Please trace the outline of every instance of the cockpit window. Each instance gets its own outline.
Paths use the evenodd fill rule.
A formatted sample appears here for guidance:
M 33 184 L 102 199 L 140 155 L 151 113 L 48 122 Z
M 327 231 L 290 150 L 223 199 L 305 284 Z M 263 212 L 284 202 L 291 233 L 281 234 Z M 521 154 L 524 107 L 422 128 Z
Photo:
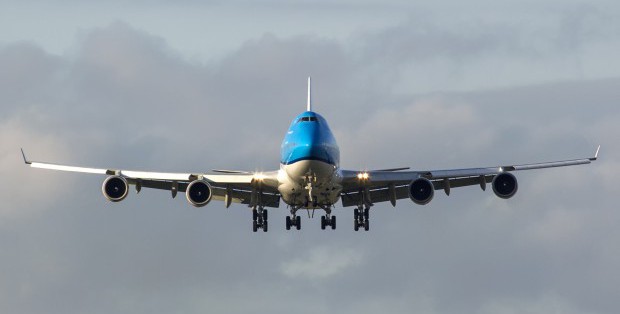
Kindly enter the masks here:
M 315 117 L 302 117 L 297 121 L 300 122 L 311 122 L 309 121 L 315 122 L 319 120 Z

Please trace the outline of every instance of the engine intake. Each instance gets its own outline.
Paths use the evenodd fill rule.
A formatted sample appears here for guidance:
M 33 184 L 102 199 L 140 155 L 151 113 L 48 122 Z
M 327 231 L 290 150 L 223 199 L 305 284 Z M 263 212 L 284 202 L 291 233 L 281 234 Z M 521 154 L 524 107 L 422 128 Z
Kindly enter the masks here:
M 518 185 L 516 177 L 510 173 L 502 173 L 496 176 L 495 176 L 492 182 L 492 187 L 495 194 L 502 199 L 506 199 L 510 198 L 515 195 L 518 189 Z
M 186 197 L 189 203 L 196 207 L 201 207 L 207 205 L 210 201 L 212 197 L 212 189 L 210 185 L 207 181 L 203 180 L 197 180 L 190 182 L 186 190 Z
M 409 188 L 409 196 L 411 200 L 415 203 L 419 205 L 425 205 L 429 203 L 433 199 L 434 193 L 434 187 L 433 183 L 429 180 L 425 178 L 418 178 L 410 183 Z
M 125 199 L 128 193 L 128 184 L 125 178 L 120 176 L 110 176 L 105 179 L 102 186 L 102 190 L 103 194 L 108 200 L 113 202 L 117 202 L 121 201 Z

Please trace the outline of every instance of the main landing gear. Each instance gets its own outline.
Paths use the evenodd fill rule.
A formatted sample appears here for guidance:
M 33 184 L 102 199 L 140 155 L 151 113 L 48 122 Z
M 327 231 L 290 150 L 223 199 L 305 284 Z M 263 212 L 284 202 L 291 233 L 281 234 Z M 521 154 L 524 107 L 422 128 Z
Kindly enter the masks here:
M 290 211 L 291 215 L 286 217 L 286 230 L 290 230 L 293 226 L 296 230 L 300 230 L 301 226 L 301 217 L 297 216 L 296 213 L 301 207 L 292 206 Z
M 252 209 L 253 217 L 253 232 L 257 232 L 259 228 L 266 232 L 268 231 L 268 211 L 261 206 L 259 206 L 257 210 L 257 208 Z
M 291 216 L 286 216 L 286 230 L 290 230 L 292 228 L 290 227 L 294 227 L 298 230 L 300 230 L 301 226 L 301 220 L 299 216 L 293 215 Z
M 321 216 L 321 229 L 324 230 L 328 228 L 326 227 L 331 227 L 332 231 L 336 229 L 336 216 L 331 215 L 331 208 L 328 206 L 320 206 L 326 213 L 326 215 Z M 291 228 L 296 228 L 294 229 L 300 230 L 301 226 L 301 218 L 298 216 L 296 214 L 298 210 L 303 208 L 303 206 L 296 207 L 291 207 L 291 215 L 286 217 L 286 230 L 291 230 Z M 314 209 L 310 210 L 309 208 L 308 213 L 308 217 L 311 218 L 314 216 Z
M 334 230 L 336 229 L 336 216 L 334 216 L 330 214 L 326 215 L 321 216 L 321 229 L 324 230 L 325 230 L 327 226 L 331 226 L 331 229 Z
M 335 215 L 331 215 L 331 208 L 329 207 L 323 207 L 326 213 L 326 215 L 322 215 L 321 218 L 321 229 L 325 231 L 326 227 L 331 226 L 331 229 L 334 230 L 336 229 L 336 217 Z
M 369 230 L 369 207 L 360 205 L 359 207 L 354 210 L 354 230 L 358 232 L 360 228 L 364 228 L 365 232 Z
M 332 231 L 336 229 L 336 216 L 331 214 L 331 206 L 322 206 L 321 207 L 325 212 L 326 214 L 321 216 L 321 229 L 324 230 L 328 227 L 331 227 Z

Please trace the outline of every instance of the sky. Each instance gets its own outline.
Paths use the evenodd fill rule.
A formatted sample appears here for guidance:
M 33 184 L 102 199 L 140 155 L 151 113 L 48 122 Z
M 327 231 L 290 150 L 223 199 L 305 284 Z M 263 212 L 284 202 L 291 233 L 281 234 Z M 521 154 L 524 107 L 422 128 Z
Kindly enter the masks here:
M 0 199 L 0 313 L 244 313 L 257 310 L 270 313 L 560 313 L 617 313 L 620 308 L 620 217 L 616 197 L 620 163 L 617 141 L 620 130 L 620 4 L 616 1 L 400 1 L 192 1 L 0 1 Z M 269 233 L 251 233 L 251 212 L 242 205 L 225 206 L 215 201 L 200 209 L 163 191 L 144 190 L 119 203 L 108 203 L 100 192 L 104 177 L 30 169 L 23 164 L 19 148 L 23 146 L 30 159 L 95 167 L 194 173 L 211 169 L 277 170 L 280 143 L 291 120 L 305 109 L 307 76 L 313 77 L 313 108 L 328 120 L 341 149 L 343 169 L 376 169 L 408 166 L 420 170 L 488 166 L 590 157 L 600 143 L 600 159 L 591 165 L 516 173 L 520 191 L 507 201 L 474 187 L 454 189 L 449 197 L 438 191 L 430 204 L 421 207 L 402 199 L 396 205 L 377 204 L 371 209 L 370 232 L 353 232 L 353 209 L 337 206 L 338 230 L 322 232 L 319 219 L 302 218 L 302 231 L 285 231 L 286 206 L 271 210 Z

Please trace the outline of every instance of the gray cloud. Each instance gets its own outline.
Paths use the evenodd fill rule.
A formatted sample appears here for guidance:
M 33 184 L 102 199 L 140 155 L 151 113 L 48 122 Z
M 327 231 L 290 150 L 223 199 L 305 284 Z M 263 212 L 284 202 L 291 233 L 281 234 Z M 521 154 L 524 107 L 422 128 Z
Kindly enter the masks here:
M 497 313 L 561 311 L 567 313 L 616 313 L 618 306 L 617 286 L 620 281 L 615 182 L 620 169 L 616 144 L 620 79 L 579 80 L 463 92 L 397 93 L 388 88 L 392 83 L 410 84 L 398 67 L 423 59 L 424 55 L 409 56 L 396 47 L 392 51 L 404 59 L 374 56 L 383 43 L 371 35 L 359 37 L 362 43 L 348 44 L 314 35 L 287 38 L 269 34 L 248 41 L 226 56 L 203 63 L 189 60 L 169 46 L 166 40 L 121 22 L 85 32 L 72 55 L 52 55 L 32 44 L 13 44 L 0 47 L 2 104 L 0 169 L 4 182 L 0 229 L 0 311 L 14 313 L 90 313 L 245 312 L 257 308 L 274 313 L 302 312 Z M 279 142 L 291 118 L 305 107 L 305 76 L 314 75 L 316 106 L 337 133 L 345 167 L 413 166 L 419 168 L 480 166 L 579 157 L 592 153 L 596 144 L 603 144 L 602 159 L 590 166 L 519 173 L 520 193 L 506 202 L 476 188 L 456 189 L 449 198 L 439 193 L 433 202 L 423 208 L 402 200 L 395 209 L 381 204 L 373 208 L 371 233 L 354 233 L 348 223 L 353 213 L 338 209 L 339 229 L 322 233 L 316 220 L 304 219 L 302 233 L 284 231 L 284 209 L 272 210 L 269 234 L 251 234 L 249 211 L 241 205 L 225 209 L 218 203 L 198 210 L 162 191 L 143 191 L 116 205 L 104 201 L 99 190 L 102 178 L 49 172 L 24 168 L 18 150 L 22 144 L 33 158 L 86 165 L 181 171 L 215 168 L 276 168 Z M 494 47 L 511 44 L 512 29 L 480 34 L 476 28 L 470 32 L 487 45 L 480 57 L 474 50 L 469 59 L 504 58 Z M 461 31 L 446 37 L 444 28 L 429 28 L 427 38 L 444 38 L 428 48 L 428 56 L 462 50 L 462 44 L 446 49 L 441 46 L 464 40 Z M 384 30 L 395 37 L 417 38 L 402 28 Z M 482 81 L 488 80 L 483 70 L 470 73 Z
M 414 13 L 405 21 L 390 27 L 360 33 L 356 38 L 356 48 L 353 52 L 366 64 L 372 64 L 377 68 L 392 69 L 394 77 L 392 90 L 405 93 L 452 89 L 466 90 L 547 82 L 564 79 L 607 77 L 619 70 L 613 65 L 598 65 L 596 60 L 618 49 L 616 19 L 617 9 L 588 3 L 560 6 L 550 5 L 545 7 L 502 5 L 490 6 L 487 14 L 467 14 L 473 9 L 467 6 L 444 11 L 432 10 L 424 7 Z

